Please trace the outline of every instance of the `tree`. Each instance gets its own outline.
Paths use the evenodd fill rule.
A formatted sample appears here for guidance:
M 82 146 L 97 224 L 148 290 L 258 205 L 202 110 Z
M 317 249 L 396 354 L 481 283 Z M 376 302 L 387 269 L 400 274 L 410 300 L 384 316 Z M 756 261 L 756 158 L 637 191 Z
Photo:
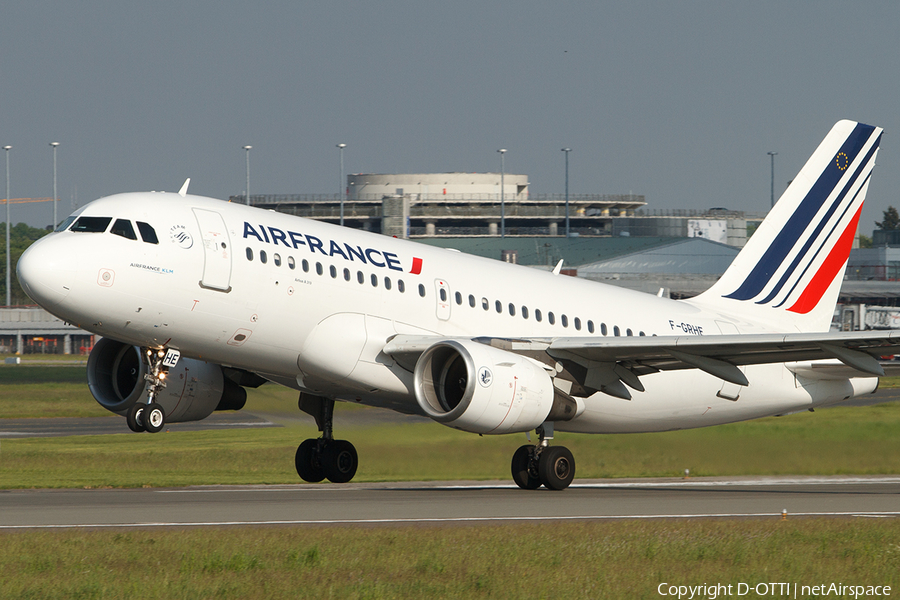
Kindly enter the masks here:
M 873 243 L 872 238 L 861 233 L 858 237 L 859 241 L 859 248 L 871 248 Z
M 900 215 L 895 207 L 889 206 L 883 213 L 883 222 L 875 222 L 876 228 L 883 230 L 896 230 L 900 229 Z

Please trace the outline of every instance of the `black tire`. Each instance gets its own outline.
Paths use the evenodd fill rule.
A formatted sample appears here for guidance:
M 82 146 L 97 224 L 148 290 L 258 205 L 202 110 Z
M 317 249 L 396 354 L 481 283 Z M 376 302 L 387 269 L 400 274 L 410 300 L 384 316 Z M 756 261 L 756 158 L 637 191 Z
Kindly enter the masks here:
M 348 483 L 354 476 L 358 467 L 358 456 L 354 446 L 349 441 L 343 440 L 333 440 L 327 443 L 322 453 L 321 462 L 324 473 L 326 478 L 333 483 Z
M 575 464 L 573 455 L 567 448 L 559 446 L 552 446 L 543 449 L 538 462 L 538 472 L 542 484 L 550 490 L 561 490 L 567 488 L 574 479 L 575 471 Z
M 523 489 L 534 490 L 541 486 L 541 481 L 537 475 L 531 470 L 534 468 L 533 461 L 533 457 L 535 449 L 533 445 L 522 445 L 514 454 L 512 458 L 511 465 L 512 477 L 517 486 Z
M 295 467 L 300 478 L 306 482 L 315 483 L 321 482 L 325 477 L 324 470 L 319 466 L 318 447 L 318 440 L 314 439 L 307 439 L 299 446 L 295 456 Z
M 146 405 L 141 403 L 137 403 L 129 410 L 126 416 L 126 423 L 130 430 L 134 432 L 144 432 L 145 428 L 143 423 L 142 414 Z
M 142 415 L 142 420 L 145 430 L 150 433 L 157 433 L 163 429 L 165 425 L 165 414 L 161 405 L 154 402 L 145 406 Z

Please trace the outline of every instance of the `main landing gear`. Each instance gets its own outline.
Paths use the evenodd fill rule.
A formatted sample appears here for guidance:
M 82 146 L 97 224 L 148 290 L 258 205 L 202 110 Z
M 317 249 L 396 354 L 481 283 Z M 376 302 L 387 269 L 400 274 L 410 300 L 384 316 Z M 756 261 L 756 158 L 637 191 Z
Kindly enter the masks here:
M 298 403 L 300 410 L 314 417 L 322 437 L 315 439 L 306 439 L 298 448 L 295 458 L 295 464 L 298 475 L 305 481 L 313 483 L 319 482 L 326 478 L 333 483 L 345 483 L 350 481 L 356 473 L 358 465 L 358 456 L 355 448 L 349 441 L 333 439 L 333 415 L 334 403 L 333 399 L 301 393 Z
M 523 445 L 514 453 L 511 464 L 512 478 L 520 488 L 533 490 L 538 488 L 542 485 L 551 490 L 561 490 L 567 488 L 574 479 L 575 471 L 575 463 L 573 455 L 567 448 L 560 446 L 549 446 L 547 441 L 553 438 L 553 430 L 552 423 L 546 423 L 536 429 L 540 441 L 535 445 Z
M 180 357 L 180 351 L 165 348 L 157 349 L 147 348 L 142 350 L 142 355 L 148 367 L 148 371 L 143 377 L 149 383 L 146 403 L 137 402 L 127 413 L 126 420 L 128 427 L 135 432 L 143 432 L 156 433 L 162 430 L 165 424 L 165 415 L 163 407 L 155 401 L 160 391 L 167 386 L 165 382 L 169 368 L 177 364 Z

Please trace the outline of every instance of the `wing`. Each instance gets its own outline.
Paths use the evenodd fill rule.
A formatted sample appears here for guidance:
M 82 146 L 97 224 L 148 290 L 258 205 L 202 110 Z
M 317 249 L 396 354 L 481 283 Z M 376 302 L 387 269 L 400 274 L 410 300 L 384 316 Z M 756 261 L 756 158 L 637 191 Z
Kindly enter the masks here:
M 538 338 L 526 339 L 466 338 L 541 360 L 561 363 L 569 379 L 583 387 L 585 392 L 601 391 L 617 397 L 631 398 L 626 386 L 643 392 L 640 376 L 660 371 L 696 368 L 729 382 L 742 386 L 751 385 L 739 366 L 772 363 L 787 363 L 796 372 L 822 377 L 861 377 L 884 376 L 885 372 L 876 357 L 900 353 L 900 331 L 871 331 L 867 332 L 766 334 L 705 336 L 596 337 Z M 414 364 L 418 355 L 436 342 L 446 338 L 434 336 L 395 336 L 383 350 L 404 365 Z M 808 361 L 824 361 L 817 365 Z

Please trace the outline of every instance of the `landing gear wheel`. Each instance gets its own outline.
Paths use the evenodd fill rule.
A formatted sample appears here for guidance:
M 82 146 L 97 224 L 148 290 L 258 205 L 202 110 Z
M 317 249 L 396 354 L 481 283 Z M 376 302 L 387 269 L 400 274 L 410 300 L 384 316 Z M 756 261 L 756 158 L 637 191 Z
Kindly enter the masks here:
M 573 455 L 567 448 L 560 446 L 548 446 L 542 450 L 538 463 L 538 472 L 541 483 L 550 490 L 562 490 L 568 487 L 574 479 L 575 471 L 575 464 Z
M 146 408 L 146 404 L 137 403 L 128 412 L 126 416 L 126 422 L 130 430 L 134 432 L 144 432 L 145 428 L 142 417 L 144 409 Z
M 358 465 L 358 455 L 353 445 L 345 440 L 331 440 L 326 443 L 321 454 L 321 464 L 326 478 L 333 483 L 345 483 L 350 481 L 356 473 Z
M 299 446 L 295 456 L 295 467 L 300 478 L 306 482 L 315 483 L 321 482 L 325 478 L 325 474 L 323 470 L 319 465 L 318 456 L 318 440 L 314 439 L 307 439 Z
M 165 415 L 162 407 L 159 403 L 152 402 L 144 407 L 142 414 L 142 420 L 145 430 L 150 433 L 156 433 L 162 430 L 165 425 Z
M 535 472 L 534 449 L 536 448 L 532 445 L 523 445 L 514 453 L 511 464 L 512 475 L 513 479 L 517 486 L 523 489 L 533 490 L 541 487 L 541 481 Z

